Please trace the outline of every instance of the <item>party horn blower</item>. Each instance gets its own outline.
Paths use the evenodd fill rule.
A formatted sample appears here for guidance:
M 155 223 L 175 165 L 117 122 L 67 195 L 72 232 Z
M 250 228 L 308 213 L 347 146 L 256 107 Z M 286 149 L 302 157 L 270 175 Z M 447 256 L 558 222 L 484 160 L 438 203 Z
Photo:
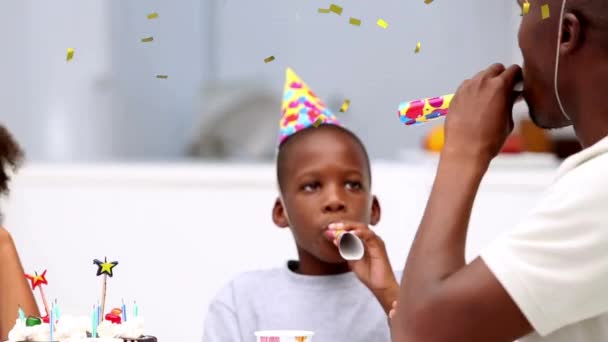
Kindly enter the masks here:
M 50 312 L 48 302 L 45 295 L 42 285 L 48 285 L 48 282 L 46 278 L 46 274 L 47 270 L 44 270 L 40 276 L 36 271 L 33 276 L 25 273 L 25 277 L 30 280 L 32 289 L 34 292 L 36 288 L 38 288 L 42 299 L 46 314 L 46 317 L 49 317 Z
M 402 102 L 399 106 L 398 111 L 398 115 L 401 121 L 406 125 L 416 125 L 440 118 L 448 114 L 448 111 L 453 98 L 455 94 L 451 94 L 442 96 L 406 102 Z M 514 92 L 523 92 L 523 82 L 518 82 L 514 88 Z
M 99 321 L 103 321 L 103 317 L 105 306 L 106 295 L 107 289 L 107 277 L 113 277 L 113 268 L 118 265 L 118 261 L 108 262 L 106 257 L 103 262 L 97 259 L 94 259 L 93 263 L 98 266 L 97 272 L 97 276 L 103 275 L 102 292 L 101 304 L 100 309 L 100 317 L 97 318 L 101 320 Z
M 354 261 L 362 259 L 364 255 L 364 245 L 361 239 L 356 235 L 354 233 L 342 230 L 338 230 L 335 234 L 339 252 L 342 257 L 346 260 L 350 261 Z

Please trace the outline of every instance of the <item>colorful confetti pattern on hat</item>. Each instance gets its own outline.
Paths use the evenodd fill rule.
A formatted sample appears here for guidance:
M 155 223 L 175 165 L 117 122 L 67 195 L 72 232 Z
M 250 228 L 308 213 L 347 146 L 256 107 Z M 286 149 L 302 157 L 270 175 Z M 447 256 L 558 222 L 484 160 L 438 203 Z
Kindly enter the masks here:
M 279 139 L 278 144 L 280 145 L 290 136 L 311 126 L 318 127 L 319 125 L 330 124 L 341 126 L 339 122 L 335 116 L 297 74 L 289 67 L 286 72 L 286 80 L 284 90 L 282 109 L 282 116 L 280 122 Z
M 450 94 L 444 96 L 406 102 L 400 104 L 398 112 L 399 117 L 402 122 L 407 125 L 412 125 L 424 123 L 424 122 L 442 117 L 447 114 L 450 104 L 454 95 Z

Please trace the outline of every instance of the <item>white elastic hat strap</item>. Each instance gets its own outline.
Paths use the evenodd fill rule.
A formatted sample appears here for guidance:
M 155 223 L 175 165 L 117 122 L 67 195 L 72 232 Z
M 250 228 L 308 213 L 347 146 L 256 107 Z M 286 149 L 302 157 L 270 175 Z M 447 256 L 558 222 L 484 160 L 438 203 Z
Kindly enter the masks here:
M 561 111 L 564 117 L 569 121 L 571 121 L 570 117 L 565 110 L 559 93 L 558 84 L 559 69 L 560 55 L 560 48 L 562 36 L 562 24 L 564 17 L 566 1 L 568 0 L 563 0 L 560 14 L 560 18 L 558 24 L 558 28 L 557 43 L 555 64 L 554 83 L 554 89 L 556 98 Z

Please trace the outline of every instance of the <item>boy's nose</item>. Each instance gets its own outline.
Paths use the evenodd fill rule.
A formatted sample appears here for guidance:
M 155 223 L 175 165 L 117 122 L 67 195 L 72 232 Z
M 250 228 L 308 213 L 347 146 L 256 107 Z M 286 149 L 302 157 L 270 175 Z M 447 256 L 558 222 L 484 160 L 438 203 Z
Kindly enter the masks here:
M 338 192 L 334 192 L 332 191 L 328 196 L 326 199 L 324 206 L 324 212 L 335 212 L 344 211 L 346 207 L 345 202 L 342 198 Z

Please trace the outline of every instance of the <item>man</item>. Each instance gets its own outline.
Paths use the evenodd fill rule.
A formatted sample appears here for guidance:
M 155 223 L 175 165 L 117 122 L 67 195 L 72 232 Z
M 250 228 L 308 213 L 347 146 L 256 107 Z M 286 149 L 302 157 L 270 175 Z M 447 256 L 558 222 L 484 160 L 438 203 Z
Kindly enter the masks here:
M 519 36 L 519 44 L 524 57 L 523 74 L 525 89 L 523 95 L 530 108 L 531 118 L 542 128 L 555 128 L 573 125 L 584 150 L 564 162 L 555 181 L 537 207 L 513 230 L 496 240 L 468 265 L 465 261 L 465 245 L 470 214 L 479 185 L 491 161 L 497 154 L 512 128 L 513 85 L 522 77 L 522 70 L 517 66 L 494 65 L 462 84 L 455 97 L 446 122 L 446 140 L 427 207 L 405 267 L 398 308 L 391 320 L 393 341 L 467 341 L 550 341 L 555 342 L 608 341 L 608 137 L 608 107 L 604 102 L 608 93 L 608 14 L 608 2 L 599 0 L 523 0 L 530 3 L 529 13 L 523 15 Z M 542 19 L 543 4 L 549 7 L 550 18 Z

